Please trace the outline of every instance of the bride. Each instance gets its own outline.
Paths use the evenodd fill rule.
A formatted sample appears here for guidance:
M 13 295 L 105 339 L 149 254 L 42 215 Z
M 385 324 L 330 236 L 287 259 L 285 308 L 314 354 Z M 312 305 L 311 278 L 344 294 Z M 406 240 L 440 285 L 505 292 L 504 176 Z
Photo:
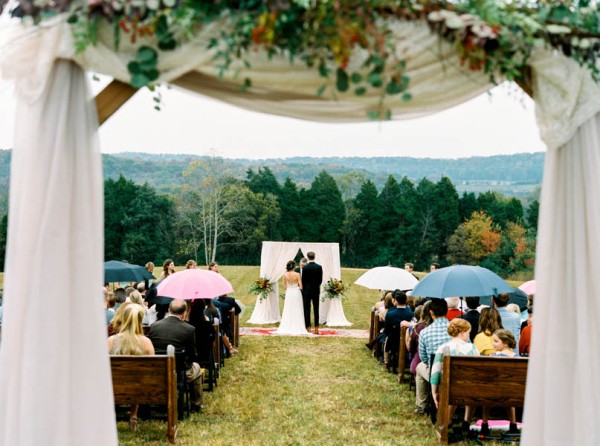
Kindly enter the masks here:
M 275 333 L 289 335 L 307 335 L 310 333 L 306 330 L 304 318 L 304 309 L 302 293 L 302 283 L 300 274 L 294 271 L 295 265 L 294 261 L 288 261 L 286 267 L 286 272 L 283 276 L 283 286 L 286 290 L 285 295 L 285 300 L 282 318 L 279 327 Z

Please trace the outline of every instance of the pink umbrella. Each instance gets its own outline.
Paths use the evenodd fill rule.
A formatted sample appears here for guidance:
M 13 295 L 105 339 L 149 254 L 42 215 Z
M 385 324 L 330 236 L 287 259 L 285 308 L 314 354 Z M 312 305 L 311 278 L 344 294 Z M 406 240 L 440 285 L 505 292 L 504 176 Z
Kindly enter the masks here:
M 223 276 L 218 273 L 212 271 L 196 269 L 188 269 L 171 275 L 164 279 L 157 287 L 157 295 L 182 300 L 205 299 L 212 299 L 233 292 L 233 286 Z
M 524 283 L 518 287 L 518 288 L 524 292 L 529 295 L 531 295 L 535 294 L 536 290 L 536 280 L 531 280 Z

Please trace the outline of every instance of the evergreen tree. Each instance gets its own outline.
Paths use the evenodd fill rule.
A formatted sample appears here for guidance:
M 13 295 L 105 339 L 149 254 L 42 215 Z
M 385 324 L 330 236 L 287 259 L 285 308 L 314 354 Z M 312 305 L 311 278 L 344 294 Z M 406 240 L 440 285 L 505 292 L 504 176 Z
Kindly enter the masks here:
M 460 223 L 459 204 L 459 196 L 454 186 L 448 177 L 442 177 L 436 185 L 436 206 L 437 210 L 435 214 L 436 219 L 437 237 L 437 251 L 433 257 L 437 259 L 445 257 L 447 252 L 447 241 Z
M 302 241 L 300 235 L 301 206 L 302 205 L 296 184 L 288 177 L 287 177 L 281 189 L 279 200 L 279 204 L 281 211 L 281 215 L 279 224 L 281 239 L 284 241 Z
M 531 203 L 527 211 L 527 218 L 526 220 L 528 227 L 534 229 L 537 233 L 537 229 L 539 214 L 539 201 L 534 199 Z
M 303 206 L 302 225 L 304 229 L 302 236 L 306 241 L 319 242 L 340 242 L 341 236 L 341 231 L 345 217 L 345 208 L 341 194 L 333 177 L 323 170 L 315 178 L 311 185 L 310 191 L 300 192 L 301 203 Z M 302 196 L 306 196 L 306 200 Z
M 267 166 L 263 167 L 259 167 L 256 173 L 250 168 L 247 172 L 247 177 L 246 184 L 252 192 L 265 194 L 265 196 L 270 193 L 276 195 L 274 196 L 279 197 L 281 187 L 271 169 Z
M 381 242 L 380 238 L 380 232 L 376 229 L 381 219 L 381 212 L 378 200 L 378 192 L 375 185 L 372 181 L 368 180 L 361 187 L 361 189 L 354 201 L 354 208 L 352 226 L 354 230 L 354 245 L 350 247 L 350 251 L 355 255 L 357 260 L 365 266 L 371 266 L 374 257 L 378 247 Z
M 459 201 L 459 210 L 460 222 L 463 222 L 467 220 L 472 216 L 473 212 L 478 211 L 479 209 L 477 198 L 473 192 L 467 192 L 465 191 Z
M 121 176 L 115 181 L 110 179 L 105 182 L 105 259 L 125 260 L 137 264 L 143 264 L 148 261 L 156 261 L 160 262 L 162 258 L 173 256 L 174 241 L 172 236 L 173 224 L 175 218 L 174 203 L 168 197 L 157 195 L 153 188 L 147 185 L 139 186 Z
M 404 214 L 401 210 L 402 192 L 401 188 L 394 176 L 390 175 L 387 180 L 378 198 L 381 216 L 377 226 L 379 233 L 379 242 L 377 260 L 378 265 L 390 264 L 396 261 L 398 255 L 398 251 L 396 243 L 396 237 L 399 230 L 399 225 L 404 218 Z

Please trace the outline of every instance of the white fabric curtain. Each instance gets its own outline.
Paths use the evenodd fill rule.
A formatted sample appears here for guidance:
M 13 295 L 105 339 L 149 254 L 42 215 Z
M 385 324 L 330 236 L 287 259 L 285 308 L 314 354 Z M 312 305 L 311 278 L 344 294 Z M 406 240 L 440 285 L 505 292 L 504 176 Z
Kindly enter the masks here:
M 267 277 L 273 284 L 273 289 L 266 300 L 261 300 L 259 295 L 257 298 L 256 304 L 251 317 L 248 322 L 254 324 L 266 324 L 279 322 L 281 319 L 279 311 L 279 294 L 278 281 L 285 271 L 285 267 L 287 262 L 294 259 L 298 251 L 298 243 L 293 243 L 271 242 L 265 241 L 262 245 L 261 256 L 260 277 Z
M 11 169 L 9 229 L 6 260 L 4 312 L 0 353 L 0 445 L 117 445 L 117 439 L 110 368 L 106 342 L 106 327 L 102 308 L 103 258 L 103 186 L 101 160 L 97 142 L 97 115 L 84 72 L 72 62 L 57 61 L 53 66 L 44 89 L 35 102 L 19 98 L 15 146 L 12 154 Z
M 535 273 L 537 284 L 531 354 L 529 365 L 524 417 L 523 445 L 600 445 L 600 426 L 595 419 L 600 406 L 600 385 L 597 378 L 600 374 L 600 328 L 596 320 L 600 310 L 600 275 L 596 272 L 600 259 L 600 201 L 597 196 L 600 186 L 600 87 L 594 83 L 588 72 L 569 59 L 554 53 L 543 51 L 532 57 L 536 111 L 541 134 L 548 147 L 545 162 L 541 200 Z
M 600 260 L 600 200 L 597 195 L 600 188 L 600 113 L 578 129 L 571 141 L 558 149 L 548 151 L 546 157 L 541 202 L 536 263 L 537 286 L 531 352 L 528 375 L 525 411 L 523 445 L 600 445 L 600 426 L 597 421 L 597 414 L 600 407 L 600 354 L 600 326 L 597 321 L 600 310 L 600 275 L 597 271 Z

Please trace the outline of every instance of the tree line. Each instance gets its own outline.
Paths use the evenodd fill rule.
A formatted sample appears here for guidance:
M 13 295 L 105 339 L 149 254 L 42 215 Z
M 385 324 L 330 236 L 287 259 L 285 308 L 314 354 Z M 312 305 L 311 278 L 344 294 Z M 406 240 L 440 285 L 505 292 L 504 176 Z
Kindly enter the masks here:
M 526 209 L 519 199 L 491 191 L 479 194 L 465 192 L 460 196 L 449 178 L 443 177 L 437 182 L 424 178 L 415 183 L 406 177 L 398 179 L 391 174 L 380 191 L 374 183 L 359 174 L 334 177 L 323 169 L 306 188 L 288 178 L 281 184 L 269 167 L 249 168 L 244 179 L 236 178 L 225 160 L 218 158 L 194 161 L 183 174 L 185 183 L 173 193 L 161 194 L 148 184 L 141 185 L 122 177 L 105 180 L 105 259 L 125 260 L 139 265 L 152 260 L 158 264 L 171 257 L 180 265 L 190 258 L 205 264 L 215 260 L 226 264 L 259 265 L 262 241 L 340 242 L 342 264 L 347 267 L 369 267 L 412 262 L 418 270 L 426 270 L 431 262 L 447 265 L 454 263 L 479 264 L 504 275 L 531 271 L 533 267 L 539 202 L 535 199 Z M 4 215 L 0 222 L 0 270 L 4 270 L 4 258 L 8 217 Z
M 340 242 L 342 264 L 347 267 L 366 267 L 413 262 L 417 269 L 424 270 L 433 262 L 448 265 L 454 263 L 479 264 L 505 275 L 532 270 L 534 260 L 538 202 L 534 201 L 526 210 L 519 199 L 494 192 L 459 194 L 447 176 L 436 182 L 424 178 L 415 183 L 405 177 L 399 180 L 390 175 L 380 191 L 372 181 L 346 175 L 338 181 L 323 169 L 308 187 L 299 186 L 288 178 L 281 184 L 268 166 L 249 170 L 243 181 L 229 174 L 226 161 L 218 158 L 192 162 L 184 173 L 185 184 L 174 194 L 159 194 L 147 184 L 139 185 L 123 177 L 105 180 L 105 259 L 124 259 L 139 265 L 151 260 L 160 265 L 168 257 L 180 264 L 191 258 L 206 264 L 214 260 L 227 264 L 259 265 L 262 241 Z

